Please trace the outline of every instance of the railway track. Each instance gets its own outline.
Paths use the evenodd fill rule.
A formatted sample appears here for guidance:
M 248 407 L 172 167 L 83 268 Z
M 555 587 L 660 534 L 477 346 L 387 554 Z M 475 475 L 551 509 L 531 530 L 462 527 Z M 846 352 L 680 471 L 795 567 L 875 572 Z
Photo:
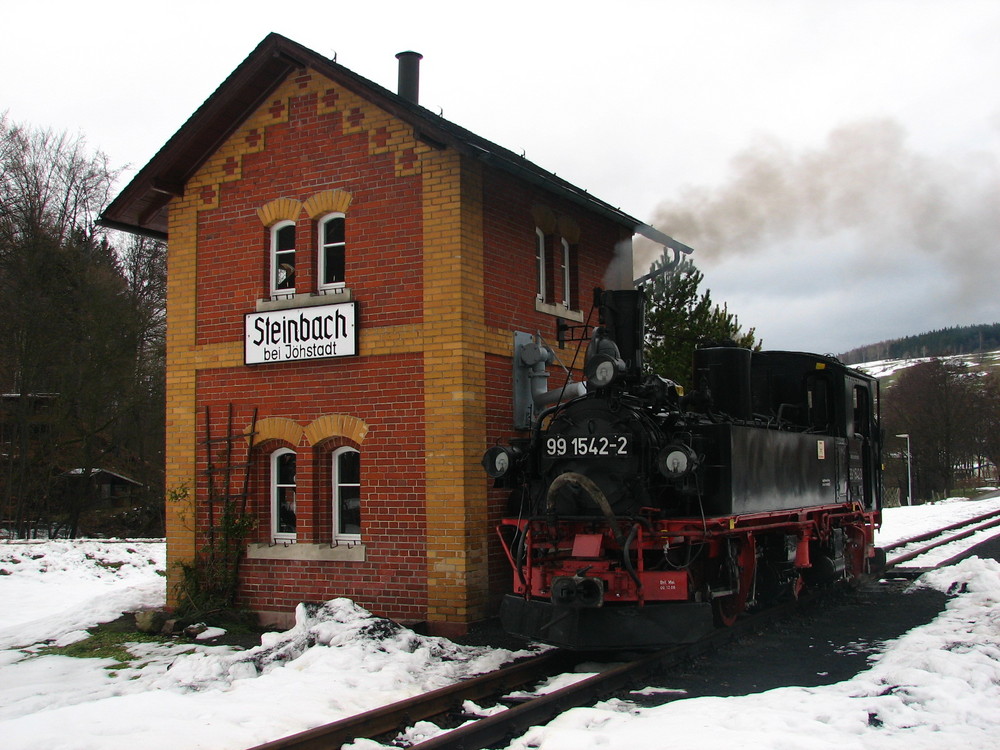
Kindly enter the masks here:
M 504 745 L 533 726 L 546 723 L 570 708 L 594 703 L 628 687 L 637 685 L 650 676 L 694 658 L 769 622 L 786 615 L 800 603 L 792 602 L 766 610 L 728 628 L 717 629 L 696 643 L 680 645 L 642 655 L 624 663 L 614 662 L 615 654 L 605 653 L 596 656 L 609 662 L 609 667 L 565 687 L 549 692 L 506 701 L 511 707 L 498 713 L 482 717 L 465 715 L 462 708 L 465 702 L 490 698 L 499 703 L 506 695 L 522 689 L 529 691 L 545 678 L 572 671 L 581 662 L 594 660 L 595 654 L 576 654 L 561 650 L 553 650 L 499 670 L 396 703 L 257 746 L 250 750 L 336 750 L 349 741 L 360 738 L 382 738 L 388 744 L 394 734 L 418 721 L 438 717 L 465 723 L 426 741 L 410 746 L 410 750 L 476 750 Z
M 642 684 L 645 679 L 789 615 L 801 605 L 801 601 L 779 605 L 739 621 L 735 626 L 714 630 L 709 636 L 693 644 L 685 644 L 642 655 L 624 663 L 611 663 L 607 668 L 560 689 L 516 701 L 505 710 L 482 717 L 464 715 L 462 708 L 464 701 L 501 700 L 503 696 L 522 689 L 529 691 L 546 677 L 570 671 L 585 658 L 592 659 L 594 655 L 577 655 L 556 649 L 508 667 L 390 705 L 257 746 L 250 750 L 334 750 L 357 738 L 378 738 L 387 743 L 403 728 L 434 717 L 459 726 L 420 743 L 410 746 L 410 750 L 473 750 L 504 746 L 533 726 L 545 724 L 567 709 L 600 701 L 621 690 Z M 927 568 L 900 569 L 900 565 L 938 547 L 1000 525 L 1000 512 L 986 514 L 889 545 L 885 570 L 901 576 L 923 573 Z M 604 653 L 603 658 L 610 660 L 616 657 Z
M 322 750 L 339 748 L 343 744 L 357 738 L 373 738 L 429 718 L 458 711 L 465 700 L 477 700 L 513 691 L 572 668 L 575 659 L 566 652 L 553 650 L 482 675 L 423 694 L 257 746 L 251 750 Z
M 899 566 L 935 549 L 969 537 L 981 531 L 1000 526 L 1000 512 L 994 511 L 946 526 L 911 538 L 900 540 L 882 548 L 886 552 L 887 560 L 885 569 L 909 577 L 917 577 L 929 569 L 925 567 L 915 567 L 904 569 Z M 942 567 L 953 563 L 965 553 L 962 552 L 932 567 Z

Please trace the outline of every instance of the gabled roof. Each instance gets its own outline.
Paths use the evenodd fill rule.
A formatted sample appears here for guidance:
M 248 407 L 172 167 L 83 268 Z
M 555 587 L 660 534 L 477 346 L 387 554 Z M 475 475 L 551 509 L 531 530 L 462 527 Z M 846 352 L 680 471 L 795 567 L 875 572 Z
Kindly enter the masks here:
M 690 248 L 516 154 L 487 140 L 368 80 L 340 65 L 280 35 L 273 33 L 266 37 L 139 172 L 101 215 L 99 222 L 103 226 L 167 240 L 167 204 L 171 197 L 183 194 L 184 185 L 250 114 L 266 101 L 273 91 L 295 70 L 309 67 L 411 125 L 419 138 L 439 146 L 448 146 L 606 217 L 632 231 L 680 252 L 691 253 Z

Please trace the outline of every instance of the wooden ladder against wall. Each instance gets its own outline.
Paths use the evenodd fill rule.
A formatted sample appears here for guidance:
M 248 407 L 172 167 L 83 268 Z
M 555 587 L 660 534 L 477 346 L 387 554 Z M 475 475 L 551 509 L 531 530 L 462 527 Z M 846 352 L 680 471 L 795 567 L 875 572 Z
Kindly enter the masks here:
M 239 518 L 245 517 L 248 503 L 252 457 L 255 439 L 258 408 L 254 406 L 249 431 L 233 431 L 233 405 L 230 401 L 228 405 L 226 434 L 213 439 L 211 427 L 211 414 L 209 405 L 205 405 L 205 438 L 204 443 L 207 459 L 205 474 L 207 479 L 208 519 L 208 538 L 210 554 L 214 554 L 216 547 L 217 521 L 225 521 L 225 513 L 237 513 Z M 233 462 L 234 443 L 244 439 L 248 441 L 245 461 Z M 226 558 L 230 553 L 226 540 L 222 540 Z M 223 450 L 215 451 L 216 446 L 221 446 Z M 216 518 L 219 511 L 223 514 L 221 518 Z

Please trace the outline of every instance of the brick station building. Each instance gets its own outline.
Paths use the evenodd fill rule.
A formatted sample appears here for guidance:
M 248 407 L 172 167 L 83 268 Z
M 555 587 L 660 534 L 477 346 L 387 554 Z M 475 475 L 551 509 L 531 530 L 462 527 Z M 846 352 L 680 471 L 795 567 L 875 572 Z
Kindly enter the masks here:
M 668 245 L 672 240 L 532 163 L 418 106 L 416 53 L 400 53 L 400 93 L 394 93 L 279 35 L 267 36 L 122 191 L 101 217 L 104 225 L 168 240 L 166 486 L 167 490 L 168 603 L 177 604 L 178 563 L 190 562 L 218 525 L 220 493 L 240 494 L 256 521 L 240 570 L 239 601 L 269 623 L 287 624 L 297 603 L 347 596 L 377 614 L 427 626 L 430 632 L 451 635 L 488 616 L 511 581 L 493 529 L 504 508 L 504 494 L 490 489 L 479 461 L 486 447 L 516 435 L 513 396 L 515 334 L 555 338 L 556 324 L 584 325 L 593 287 L 631 285 L 631 238 L 637 231 Z M 559 356 L 572 369 L 571 349 Z M 620 274 L 607 278 L 617 259 Z

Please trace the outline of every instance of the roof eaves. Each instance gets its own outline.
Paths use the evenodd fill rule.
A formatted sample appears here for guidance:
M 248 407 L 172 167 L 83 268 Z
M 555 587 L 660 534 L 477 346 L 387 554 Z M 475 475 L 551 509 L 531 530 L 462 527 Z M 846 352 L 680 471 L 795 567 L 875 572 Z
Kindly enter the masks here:
M 304 55 L 298 54 L 298 46 L 277 34 L 269 34 L 204 102 L 157 152 L 101 214 L 98 223 L 103 226 L 166 240 L 165 208 L 171 197 L 183 194 L 183 186 L 189 178 L 291 71 L 306 64 Z M 269 81 L 269 85 L 259 85 L 263 80 Z
M 172 195 L 180 195 L 187 180 L 295 68 L 311 67 L 414 127 L 416 136 L 438 149 L 449 146 L 599 214 L 638 234 L 685 254 L 691 253 L 692 249 L 524 158 L 458 125 L 279 34 L 270 33 L 182 126 L 104 211 L 99 221 L 103 226 L 167 240 L 166 207 Z

